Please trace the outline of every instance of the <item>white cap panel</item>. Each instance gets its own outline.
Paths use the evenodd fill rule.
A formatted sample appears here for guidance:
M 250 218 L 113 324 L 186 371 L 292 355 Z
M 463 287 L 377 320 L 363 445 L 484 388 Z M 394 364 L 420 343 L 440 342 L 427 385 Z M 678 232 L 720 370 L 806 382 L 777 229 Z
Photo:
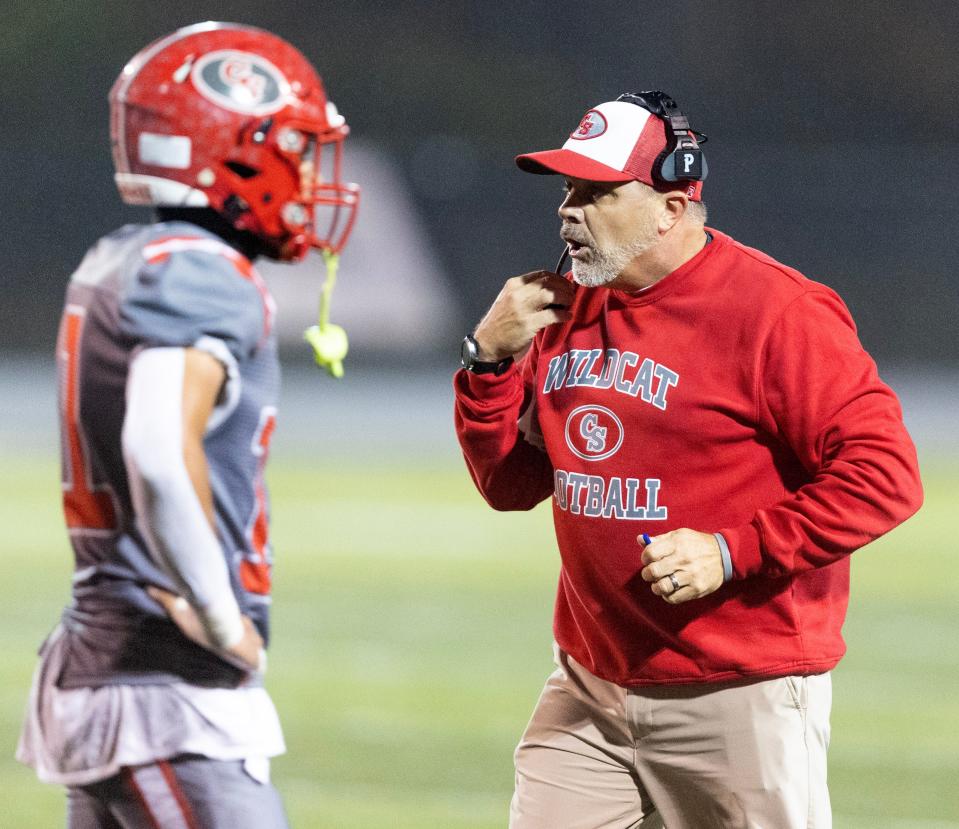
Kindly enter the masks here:
M 624 101 L 604 102 L 590 110 L 563 146 L 563 148 L 587 157 L 617 170 L 623 170 L 649 118 L 654 116 L 643 108 Z M 573 137 L 580 134 L 584 137 Z

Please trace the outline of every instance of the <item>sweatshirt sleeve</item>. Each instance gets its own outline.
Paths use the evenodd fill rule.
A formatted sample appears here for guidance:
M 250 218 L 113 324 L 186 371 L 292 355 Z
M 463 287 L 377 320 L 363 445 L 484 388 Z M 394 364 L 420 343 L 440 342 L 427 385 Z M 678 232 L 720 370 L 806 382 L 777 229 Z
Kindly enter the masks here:
M 472 374 L 461 368 L 454 377 L 455 413 L 456 432 L 471 476 L 479 492 L 495 510 L 528 510 L 548 497 L 553 492 L 553 471 L 548 455 L 536 445 L 538 429 L 535 419 L 533 385 L 534 347 L 518 365 L 511 366 L 502 376 Z M 520 424 L 521 415 L 524 421 L 524 430 Z
M 760 427 L 790 447 L 807 473 L 808 481 L 779 502 L 757 512 L 748 524 L 720 530 L 730 548 L 735 579 L 757 574 L 780 576 L 828 565 L 894 528 L 918 510 L 923 497 L 915 448 L 905 428 L 898 398 L 879 378 L 875 364 L 860 344 L 851 315 L 837 295 L 825 288 L 806 292 L 789 305 L 770 331 L 759 365 L 757 416 Z

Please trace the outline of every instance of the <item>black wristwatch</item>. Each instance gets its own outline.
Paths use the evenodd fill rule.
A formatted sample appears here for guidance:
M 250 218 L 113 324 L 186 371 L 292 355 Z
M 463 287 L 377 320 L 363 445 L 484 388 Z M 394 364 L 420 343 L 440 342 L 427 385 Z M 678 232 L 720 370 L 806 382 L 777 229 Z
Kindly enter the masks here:
M 475 338 L 471 335 L 466 335 L 462 341 L 461 350 L 461 363 L 464 369 L 475 374 L 493 374 L 497 376 L 502 375 L 514 361 L 512 355 L 497 362 L 486 362 L 478 360 L 479 346 Z

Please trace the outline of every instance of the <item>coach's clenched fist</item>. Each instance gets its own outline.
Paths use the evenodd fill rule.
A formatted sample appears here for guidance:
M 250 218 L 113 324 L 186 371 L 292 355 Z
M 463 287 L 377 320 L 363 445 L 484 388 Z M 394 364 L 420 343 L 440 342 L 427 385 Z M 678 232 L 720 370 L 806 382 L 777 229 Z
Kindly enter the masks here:
M 560 275 L 546 271 L 536 271 L 509 279 L 473 334 L 479 346 L 479 360 L 495 362 L 517 354 L 528 346 L 537 332 L 548 325 L 569 319 L 568 306 L 573 302 L 574 286 Z
M 718 589 L 724 583 L 724 571 L 719 545 L 714 535 L 684 528 L 659 535 L 642 550 L 642 561 L 645 566 L 642 572 L 643 579 L 651 584 L 651 591 L 673 605 L 708 595 Z M 637 540 L 643 544 L 641 535 Z

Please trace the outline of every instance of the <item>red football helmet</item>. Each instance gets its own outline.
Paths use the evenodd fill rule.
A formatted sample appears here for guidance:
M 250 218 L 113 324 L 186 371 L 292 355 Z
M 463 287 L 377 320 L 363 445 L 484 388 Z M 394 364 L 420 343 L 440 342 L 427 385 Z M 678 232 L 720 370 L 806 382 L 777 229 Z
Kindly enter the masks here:
M 320 77 L 300 52 L 280 38 L 264 30 L 237 24 L 209 22 L 182 28 L 144 48 L 126 65 L 110 92 L 111 132 L 117 185 L 123 200 L 131 204 L 213 208 L 237 228 L 260 237 L 277 259 L 303 259 L 311 246 L 339 253 L 353 228 L 360 188 L 340 181 L 342 143 L 349 131 L 343 117 L 326 97 Z

